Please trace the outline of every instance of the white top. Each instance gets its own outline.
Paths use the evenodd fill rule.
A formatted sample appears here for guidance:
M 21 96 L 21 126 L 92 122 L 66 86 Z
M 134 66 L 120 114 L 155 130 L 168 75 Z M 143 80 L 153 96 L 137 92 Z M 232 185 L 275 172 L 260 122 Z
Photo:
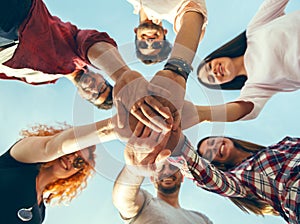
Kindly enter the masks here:
M 164 1 L 158 0 L 126 0 L 133 5 L 135 14 L 139 13 L 141 6 L 141 4 L 148 18 L 154 22 L 154 23 L 159 24 L 162 20 L 166 20 L 172 24 L 176 33 L 179 31 L 181 24 L 181 19 L 184 13 L 189 11 L 193 11 L 198 12 L 202 14 L 204 18 L 204 23 L 202 29 L 206 28 L 207 20 L 207 12 L 206 7 L 205 0 L 162 0 Z
M 25 78 L 28 83 L 40 83 L 55 80 L 61 77 L 63 77 L 66 75 L 58 74 L 47 74 L 40 71 L 35 70 L 27 68 L 19 69 L 10 68 L 10 67 L 4 65 L 2 64 L 10 59 L 11 59 L 18 45 L 13 46 L 5 49 L 1 51 L 0 52 L 0 73 L 4 73 L 7 76 L 12 77 Z
M 145 202 L 143 207 L 139 214 L 135 218 L 131 219 L 125 221 L 125 223 L 136 224 L 212 224 L 212 222 L 204 215 L 198 212 L 194 211 L 187 210 L 182 208 L 176 208 L 170 205 L 164 201 L 158 198 L 154 198 L 151 194 L 146 191 L 141 189 L 145 197 Z
M 255 118 L 260 112 L 269 98 L 278 92 L 296 91 L 300 88 L 300 30 L 300 11 L 298 11 L 285 15 L 284 10 L 289 0 L 265 0 L 254 17 L 249 24 L 247 30 L 247 49 L 244 56 L 244 62 L 248 77 L 244 87 L 242 88 L 240 97 L 235 101 L 249 101 L 254 103 L 254 109 L 247 115 L 240 120 L 246 120 Z

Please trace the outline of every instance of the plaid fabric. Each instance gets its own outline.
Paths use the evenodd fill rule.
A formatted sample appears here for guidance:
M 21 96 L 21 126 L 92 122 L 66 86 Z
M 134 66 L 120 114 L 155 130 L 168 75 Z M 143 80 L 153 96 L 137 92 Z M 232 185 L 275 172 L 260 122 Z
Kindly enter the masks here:
M 227 172 L 220 171 L 206 160 L 197 154 L 187 139 L 182 150 L 182 156 L 178 157 L 172 157 L 168 159 L 172 164 L 178 166 L 186 176 L 193 179 L 197 185 L 209 191 L 214 192 L 229 197 L 246 197 L 248 191 L 250 191 L 261 199 L 266 201 L 276 209 L 286 221 L 293 224 L 298 224 L 300 220 L 300 209 L 299 205 L 300 201 L 300 138 L 295 138 L 287 137 L 278 143 L 262 150 Z

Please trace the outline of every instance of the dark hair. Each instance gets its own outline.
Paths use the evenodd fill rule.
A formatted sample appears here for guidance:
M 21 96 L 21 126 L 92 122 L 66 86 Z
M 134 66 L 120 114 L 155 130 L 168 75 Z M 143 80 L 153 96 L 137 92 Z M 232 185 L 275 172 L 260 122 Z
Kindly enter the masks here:
M 105 82 L 108 88 L 110 88 L 110 90 L 109 94 L 103 103 L 99 105 L 95 105 L 93 102 L 88 100 L 90 102 L 94 105 L 99 109 L 102 109 L 107 110 L 112 108 L 113 104 L 113 87 L 106 79 Z M 85 68 L 75 71 L 74 80 L 77 82 L 75 83 L 79 83 L 82 77 L 88 70 L 88 68 L 87 67 L 83 67 Z
M 172 45 L 168 40 L 167 41 L 165 35 L 164 38 L 163 45 L 161 49 L 158 54 L 154 55 L 146 55 L 142 54 L 138 47 L 138 40 L 136 35 L 135 38 L 135 42 L 136 54 L 137 58 L 141 60 L 143 63 L 148 65 L 153 64 L 160 62 L 161 62 L 167 59 L 172 49 Z
M 111 89 L 110 90 L 109 94 L 103 103 L 99 105 L 95 105 L 98 109 L 102 109 L 107 110 L 112 108 L 113 106 L 113 86 L 112 86 L 107 82 L 106 81 L 107 86 Z
M 255 195 L 248 192 L 248 193 L 247 197 L 243 198 L 237 197 L 228 197 L 232 202 L 244 212 L 249 213 L 249 211 L 253 212 L 255 214 L 264 216 L 264 214 L 269 214 L 278 216 L 279 214 L 272 206 L 265 201 L 264 201 L 260 199 Z M 250 142 L 233 138 L 229 137 L 225 137 L 226 138 L 230 139 L 233 143 L 235 147 L 244 151 L 252 153 L 256 153 L 261 150 L 265 148 L 264 146 L 260 145 Z M 225 172 L 234 167 L 234 166 L 226 164 L 219 163 L 212 161 L 211 160 L 211 164 L 212 164 L 217 168 Z M 209 136 L 207 137 L 202 139 L 198 142 L 197 147 L 197 153 L 201 156 L 199 152 L 199 148 L 204 140 L 205 140 L 212 137 L 223 137 L 225 136 Z
M 218 85 L 213 85 L 205 83 L 200 79 L 199 74 L 200 71 L 203 66 L 207 63 L 216 58 L 224 57 L 228 57 L 233 58 L 238 57 L 244 55 L 247 48 L 247 44 L 246 31 L 244 31 L 227 43 L 221 46 L 221 47 L 214 51 L 202 60 L 199 65 L 197 70 L 198 78 L 199 82 L 203 85 L 209 88 L 213 89 L 234 90 L 241 89 L 244 85 L 247 79 L 246 75 L 242 74 L 239 75 L 229 82 Z

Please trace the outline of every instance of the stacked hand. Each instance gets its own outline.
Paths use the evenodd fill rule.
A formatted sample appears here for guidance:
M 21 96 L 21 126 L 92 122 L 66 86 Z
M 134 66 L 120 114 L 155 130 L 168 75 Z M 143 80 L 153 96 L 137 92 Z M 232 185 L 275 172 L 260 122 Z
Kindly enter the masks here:
M 129 71 L 123 74 L 117 82 L 114 88 L 114 101 L 117 109 L 116 126 L 116 131 L 121 139 L 128 141 L 125 151 L 125 159 L 127 164 L 137 166 L 139 171 L 145 175 L 150 170 L 154 170 L 156 162 L 169 156 L 176 147 L 183 135 L 180 128 L 181 118 L 181 112 L 184 104 L 185 86 L 185 80 L 181 77 L 168 70 L 158 71 L 149 84 L 138 72 L 133 71 Z
M 113 95 L 114 101 L 117 111 L 117 123 L 120 128 L 124 127 L 128 121 L 129 113 L 130 113 L 143 123 L 145 125 L 154 130 L 159 132 L 163 130 L 167 130 L 170 129 L 170 124 L 165 123 L 165 120 L 170 118 L 170 114 L 167 113 L 163 104 L 158 101 L 153 101 L 151 105 L 145 103 L 145 98 L 150 95 L 148 89 L 150 89 L 158 95 L 166 98 L 170 97 L 171 93 L 167 90 L 157 85 L 150 83 L 139 73 L 135 71 L 126 71 L 117 81 L 113 91 Z

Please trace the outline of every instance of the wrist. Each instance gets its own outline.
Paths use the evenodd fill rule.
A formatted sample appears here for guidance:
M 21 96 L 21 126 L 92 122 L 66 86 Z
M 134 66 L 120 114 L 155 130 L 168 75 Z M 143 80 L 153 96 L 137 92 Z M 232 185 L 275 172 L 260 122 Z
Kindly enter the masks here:
M 182 149 L 184 145 L 186 137 L 185 136 L 181 131 L 181 133 L 179 139 L 179 140 L 176 146 L 172 152 L 171 156 L 173 157 L 174 156 L 178 156 L 182 155 Z
M 164 70 L 169 70 L 184 78 L 185 80 L 186 82 L 190 73 L 193 69 L 191 65 L 185 60 L 181 58 L 177 58 L 173 57 L 175 58 L 170 58 L 167 62 L 164 67 Z

